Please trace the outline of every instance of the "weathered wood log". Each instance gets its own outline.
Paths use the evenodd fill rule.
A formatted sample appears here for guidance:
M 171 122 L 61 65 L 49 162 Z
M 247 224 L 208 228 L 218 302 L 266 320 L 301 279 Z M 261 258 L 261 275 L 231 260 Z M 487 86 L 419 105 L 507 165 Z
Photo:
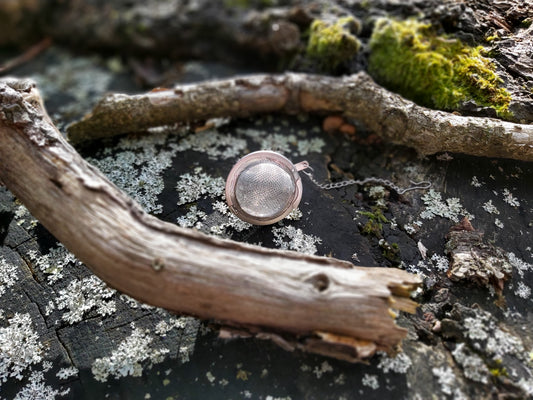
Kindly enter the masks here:
M 364 123 L 368 128 L 389 142 L 415 148 L 422 156 L 447 151 L 487 157 L 502 157 L 528 161 L 533 161 L 533 125 L 511 123 L 492 118 L 468 117 L 424 108 L 376 84 L 365 72 L 357 74 L 340 78 L 314 75 L 291 73 L 280 75 L 258 75 L 179 86 L 172 89 L 131 96 L 113 93 L 102 99 L 86 117 L 68 128 L 69 138 L 74 143 L 90 139 L 137 131 L 156 126 L 219 117 L 245 117 L 256 113 L 281 112 L 290 114 L 303 113 L 340 114 Z
M 66 141 L 51 122 L 45 111 L 36 88 L 28 81 L 0 82 L 0 178 L 52 234 L 109 285 L 142 301 L 174 311 L 214 320 L 283 342 L 285 337 L 297 338 L 300 348 L 354 361 L 380 350 L 391 350 L 405 335 L 406 331 L 395 325 L 390 313 L 391 308 L 413 312 L 416 305 L 408 296 L 420 282 L 418 277 L 396 269 L 354 267 L 351 263 L 331 258 L 310 256 L 293 252 L 272 250 L 215 238 L 161 221 L 147 214 L 130 198 L 117 188 L 95 168 L 86 162 Z
M 59 2 L 25 0 L 16 2 L 0 3 L 0 23 L 6 27 L 6 32 L 0 39 L 0 45 L 26 46 L 45 36 L 53 38 L 55 42 L 75 48 L 141 56 L 146 55 L 168 58 L 204 58 L 240 62 L 246 59 L 275 66 L 280 58 L 293 54 L 300 44 L 301 31 L 299 25 L 308 23 L 312 20 L 304 7 L 283 7 L 261 10 L 205 0 L 183 1 L 168 1 L 152 0 L 139 3 L 132 3 L 124 0 L 104 1 L 67 0 Z

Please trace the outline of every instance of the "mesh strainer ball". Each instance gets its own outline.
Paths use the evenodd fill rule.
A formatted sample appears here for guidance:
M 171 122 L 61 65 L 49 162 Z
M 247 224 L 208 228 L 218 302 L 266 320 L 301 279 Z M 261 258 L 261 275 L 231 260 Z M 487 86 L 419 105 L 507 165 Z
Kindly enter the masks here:
M 304 169 L 308 166 L 306 161 L 295 165 L 285 157 L 272 151 L 258 151 L 249 154 L 238 161 L 229 173 L 226 184 L 226 200 L 231 211 L 242 220 L 257 225 L 265 225 L 274 223 L 282 219 L 298 206 L 302 195 L 302 184 L 298 171 Z

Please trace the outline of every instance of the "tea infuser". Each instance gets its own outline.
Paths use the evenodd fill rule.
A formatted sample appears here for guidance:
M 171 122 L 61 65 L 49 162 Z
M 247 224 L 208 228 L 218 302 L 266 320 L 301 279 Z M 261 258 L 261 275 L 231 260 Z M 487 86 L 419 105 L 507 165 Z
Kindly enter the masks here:
M 359 180 L 348 180 L 330 183 L 319 183 L 312 174 L 313 169 L 306 160 L 295 164 L 282 155 L 273 151 L 263 150 L 251 153 L 243 157 L 234 165 L 227 178 L 225 190 L 227 203 L 230 209 L 237 217 L 246 222 L 256 225 L 265 225 L 272 224 L 284 218 L 299 205 L 302 195 L 302 184 L 299 172 L 303 172 L 313 184 L 324 190 L 336 189 L 355 184 L 363 185 L 369 183 L 379 184 L 391 188 L 399 194 L 403 194 L 411 190 L 426 189 L 432 186 L 430 182 L 412 182 L 413 186 L 406 188 L 401 188 L 388 180 L 372 177 Z

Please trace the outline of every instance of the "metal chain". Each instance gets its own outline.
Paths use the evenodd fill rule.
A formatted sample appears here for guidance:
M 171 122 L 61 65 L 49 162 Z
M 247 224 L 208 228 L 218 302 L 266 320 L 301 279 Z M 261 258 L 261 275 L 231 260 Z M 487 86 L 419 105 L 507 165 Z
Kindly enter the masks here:
M 361 180 L 347 180 L 338 182 L 326 183 L 319 183 L 314 177 L 311 172 L 304 170 L 300 171 L 307 176 L 311 182 L 321 189 L 326 190 L 336 189 L 356 184 L 361 185 L 372 183 L 385 186 L 395 191 L 400 195 L 412 190 L 423 190 L 431 187 L 431 182 L 427 181 L 415 182 L 411 181 L 412 186 L 405 188 L 401 188 L 389 180 L 373 177 L 366 178 Z M 309 166 L 306 169 L 313 171 L 313 167 Z

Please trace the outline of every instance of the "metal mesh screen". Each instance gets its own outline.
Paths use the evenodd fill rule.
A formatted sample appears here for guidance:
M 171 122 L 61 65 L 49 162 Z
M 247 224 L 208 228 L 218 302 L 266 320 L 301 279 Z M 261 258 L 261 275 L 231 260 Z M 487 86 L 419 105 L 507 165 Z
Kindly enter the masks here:
M 289 207 L 294 197 L 296 190 L 294 179 L 284 168 L 269 160 L 261 160 L 247 166 L 241 173 L 237 179 L 235 190 L 235 196 L 242 210 L 248 214 L 260 218 L 270 218 L 278 216 Z

